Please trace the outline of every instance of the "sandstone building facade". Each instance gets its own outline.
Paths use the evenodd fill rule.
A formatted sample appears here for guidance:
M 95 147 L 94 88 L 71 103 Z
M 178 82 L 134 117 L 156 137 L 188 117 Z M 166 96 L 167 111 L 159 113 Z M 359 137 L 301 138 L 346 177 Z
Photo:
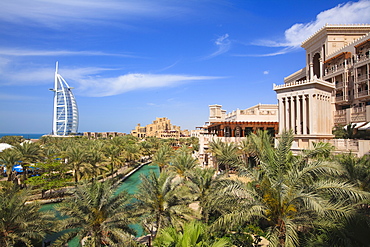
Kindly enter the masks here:
M 210 110 L 209 123 L 206 128 L 207 128 L 209 134 L 213 134 L 219 137 L 246 137 L 249 133 L 254 132 L 259 129 L 269 131 L 273 136 L 277 133 L 278 129 L 278 106 L 273 104 L 259 104 L 244 110 L 237 109 L 229 113 L 222 109 L 222 106 L 217 104 L 208 106 Z
M 332 131 L 333 127 L 338 124 L 345 125 L 353 123 L 366 129 L 370 120 L 370 58 L 369 54 L 370 48 L 370 24 L 360 25 L 326 25 L 301 44 L 306 51 L 306 66 L 300 70 L 286 77 L 283 85 L 273 85 L 277 94 L 279 113 L 279 133 L 281 134 L 284 129 L 293 131 L 295 135 L 295 146 L 301 148 L 308 148 L 313 141 L 333 139 Z
M 165 138 L 173 138 L 177 139 L 183 137 L 189 137 L 190 135 L 189 131 L 187 130 L 181 130 L 181 126 L 172 125 L 169 119 L 164 117 L 162 118 L 156 118 L 152 123 L 145 126 L 141 126 L 140 124 L 137 125 L 134 130 L 131 131 L 131 135 L 136 136 L 140 138 L 150 137 Z

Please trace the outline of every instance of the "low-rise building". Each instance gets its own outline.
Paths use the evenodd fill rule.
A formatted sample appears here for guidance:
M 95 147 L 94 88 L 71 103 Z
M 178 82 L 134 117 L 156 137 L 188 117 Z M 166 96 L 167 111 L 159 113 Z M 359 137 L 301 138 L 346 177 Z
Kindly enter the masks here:
M 279 124 L 278 121 L 278 105 L 272 104 L 259 104 L 244 110 L 237 109 L 229 113 L 222 109 L 222 105 L 209 105 L 210 113 L 209 120 L 204 127 L 198 129 L 199 147 L 199 159 L 202 164 L 207 165 L 213 165 L 213 158 L 209 151 L 209 143 L 217 139 L 220 139 L 225 142 L 233 142 L 238 143 L 245 139 L 250 133 L 254 133 L 258 130 L 267 130 L 273 137 L 278 131 Z
M 123 136 L 127 134 L 124 133 L 116 132 L 84 132 L 83 135 L 84 136 L 90 139 L 105 138 L 111 138 L 119 136 Z
M 139 124 L 135 127 L 135 129 L 131 131 L 131 135 L 136 136 L 140 138 L 150 137 L 165 138 L 174 138 L 176 139 L 186 137 L 190 137 L 190 132 L 187 130 L 181 130 L 181 126 L 172 125 L 169 119 L 164 117 L 162 118 L 156 118 L 152 123 L 147 125 L 144 127 Z
M 210 111 L 209 122 L 207 126 L 208 133 L 213 134 L 219 137 L 246 137 L 249 133 L 254 132 L 259 129 L 269 131 L 273 136 L 277 133 L 278 129 L 278 105 L 270 104 L 259 104 L 244 110 L 238 109 L 226 114 L 226 110 L 221 109 L 222 105 L 209 105 Z

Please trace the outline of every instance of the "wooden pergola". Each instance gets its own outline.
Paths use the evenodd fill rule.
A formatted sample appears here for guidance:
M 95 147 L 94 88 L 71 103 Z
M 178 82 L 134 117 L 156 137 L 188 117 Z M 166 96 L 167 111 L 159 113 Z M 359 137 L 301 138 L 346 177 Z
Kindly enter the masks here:
M 255 133 L 258 130 L 266 130 L 273 136 L 278 133 L 279 123 L 277 122 L 254 122 L 249 121 L 245 122 L 212 122 L 207 128 L 209 134 L 215 134 L 219 137 L 244 137 L 251 133 Z

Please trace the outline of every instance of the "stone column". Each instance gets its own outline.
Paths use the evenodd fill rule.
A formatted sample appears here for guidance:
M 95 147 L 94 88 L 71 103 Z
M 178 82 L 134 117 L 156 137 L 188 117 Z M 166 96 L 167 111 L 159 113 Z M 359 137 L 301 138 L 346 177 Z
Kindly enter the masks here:
M 319 120 L 317 112 L 318 102 L 318 95 L 316 94 L 312 94 L 314 95 L 310 95 L 309 102 L 309 119 L 313 121 L 311 121 L 309 122 L 309 126 L 310 134 L 317 134 L 318 132 L 318 124 Z
M 309 68 L 310 72 L 310 76 L 309 80 L 312 80 L 314 76 L 313 65 L 312 61 L 310 61 L 309 66 L 310 70 Z
M 302 134 L 301 127 L 302 127 L 301 124 L 301 99 L 300 95 L 297 95 L 297 121 L 296 119 L 297 133 L 298 135 Z
M 286 117 L 285 126 L 285 130 L 289 130 L 290 128 L 290 115 L 291 117 L 290 113 L 291 103 L 291 98 L 289 97 L 285 98 L 287 99 L 286 102 Z
M 284 104 L 285 98 L 281 98 L 279 99 L 278 100 L 278 112 L 279 116 L 278 114 L 279 128 L 279 132 L 277 133 L 281 134 L 284 127 L 282 126 L 285 126 L 284 117 Z
M 291 129 L 292 129 L 294 134 L 297 132 L 295 132 L 296 130 L 295 126 L 296 120 L 296 116 L 295 112 L 296 110 L 295 101 L 295 97 L 292 96 L 291 99 L 291 107 L 290 111 L 291 115 Z
M 307 128 L 308 124 L 307 126 L 308 121 L 307 116 L 308 97 L 305 95 L 302 96 L 302 101 L 303 117 L 303 127 L 302 125 L 303 129 L 303 133 L 301 134 L 307 135 Z

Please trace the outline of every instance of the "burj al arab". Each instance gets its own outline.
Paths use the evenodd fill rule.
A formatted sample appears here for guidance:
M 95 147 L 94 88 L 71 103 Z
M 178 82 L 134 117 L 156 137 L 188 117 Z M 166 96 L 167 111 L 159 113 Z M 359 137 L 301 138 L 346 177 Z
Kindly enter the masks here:
M 70 87 L 64 79 L 58 72 L 58 61 L 56 65 L 54 89 L 49 89 L 54 92 L 53 118 L 52 135 L 57 136 L 66 136 L 78 133 L 78 110 L 76 101 L 74 96 L 72 92 L 73 87 Z

